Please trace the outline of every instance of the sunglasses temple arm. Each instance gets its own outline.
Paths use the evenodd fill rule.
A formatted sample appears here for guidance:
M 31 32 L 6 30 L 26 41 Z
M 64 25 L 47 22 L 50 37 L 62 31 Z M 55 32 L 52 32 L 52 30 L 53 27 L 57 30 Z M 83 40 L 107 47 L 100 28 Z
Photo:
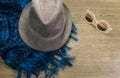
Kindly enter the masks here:
M 109 30 L 113 30 L 110 26 Z

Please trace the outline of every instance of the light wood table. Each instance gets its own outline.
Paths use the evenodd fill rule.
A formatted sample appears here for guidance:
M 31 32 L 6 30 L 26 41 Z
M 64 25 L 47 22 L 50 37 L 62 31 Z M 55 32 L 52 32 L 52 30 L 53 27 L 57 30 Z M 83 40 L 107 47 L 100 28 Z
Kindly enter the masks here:
M 120 0 L 64 0 L 65 3 L 68 7 L 69 8 L 74 21 L 76 24 L 78 31 L 79 34 L 77 36 L 79 40 L 77 43 L 71 40 L 70 44 L 69 45 L 73 48 L 69 53 L 74 56 L 76 56 L 76 60 L 74 62 L 74 67 L 70 68 L 68 68 L 64 71 L 61 70 L 58 75 L 57 78 L 120 78 Z M 91 10 L 95 13 L 98 20 L 99 20 L 103 19 L 108 21 L 113 29 L 109 34 L 104 34 L 99 32 L 92 26 L 88 24 L 82 19 L 82 14 L 87 10 L 85 9 L 89 9 Z M 2 60 L 0 62 L 0 78 L 15 78 L 17 74 L 17 72 L 13 70 L 4 64 Z M 41 76 L 40 78 L 42 78 Z

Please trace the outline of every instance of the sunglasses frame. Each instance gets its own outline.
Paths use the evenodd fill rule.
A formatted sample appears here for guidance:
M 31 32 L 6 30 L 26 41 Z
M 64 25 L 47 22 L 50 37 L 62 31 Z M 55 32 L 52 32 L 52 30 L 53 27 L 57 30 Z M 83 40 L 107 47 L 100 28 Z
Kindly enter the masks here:
M 103 20 L 99 20 L 99 22 L 96 18 L 95 14 L 91 11 L 88 9 L 87 10 L 83 15 L 83 18 L 87 23 L 92 25 L 100 32 L 105 33 L 109 33 L 110 31 L 111 30 L 113 29 L 109 27 L 111 26 L 110 25 L 107 21 Z M 104 23 L 107 27 L 105 31 L 103 31 L 98 28 L 98 24 L 101 24 L 99 23 Z M 92 18 L 93 16 L 93 18 L 92 22 L 90 22 L 86 19 L 86 15 L 89 14 Z

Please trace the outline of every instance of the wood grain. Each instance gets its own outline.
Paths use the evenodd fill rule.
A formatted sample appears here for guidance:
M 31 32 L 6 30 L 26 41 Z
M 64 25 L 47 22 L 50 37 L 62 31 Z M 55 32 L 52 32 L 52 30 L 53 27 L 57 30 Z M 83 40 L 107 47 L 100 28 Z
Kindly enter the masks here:
M 72 40 L 71 41 L 69 45 L 73 48 L 69 53 L 73 56 L 76 56 L 76 60 L 74 62 L 74 67 L 70 68 L 67 68 L 65 71 L 61 70 L 57 78 L 120 78 L 120 0 L 64 0 L 64 2 L 68 7 L 69 8 L 74 21 L 76 24 L 78 31 L 79 34 L 77 36 L 79 40 L 77 43 Z M 89 9 L 92 10 L 95 14 L 98 20 L 104 19 L 104 20 L 108 21 L 113 29 L 109 34 L 104 34 L 97 31 L 93 26 L 86 23 L 82 18 L 83 13 L 87 10 L 85 9 Z M 2 60 L 0 62 L 0 78 L 15 78 L 17 74 L 17 72 L 13 70 L 4 64 Z M 41 78 L 42 78 L 42 76 L 38 77 Z M 24 76 L 23 78 L 25 78 Z

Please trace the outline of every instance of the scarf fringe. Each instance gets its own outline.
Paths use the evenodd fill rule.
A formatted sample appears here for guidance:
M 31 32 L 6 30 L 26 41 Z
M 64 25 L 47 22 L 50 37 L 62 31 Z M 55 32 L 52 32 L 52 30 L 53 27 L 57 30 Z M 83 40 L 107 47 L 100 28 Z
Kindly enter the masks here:
M 8 50 L 2 57 L 6 64 L 13 68 L 14 69 L 18 71 L 18 75 L 17 78 L 21 78 L 22 76 L 23 71 L 27 72 L 26 73 L 26 78 L 31 78 L 31 74 L 33 74 L 38 78 L 38 77 L 42 71 L 45 75 L 44 78 L 54 78 L 54 76 L 58 74 L 59 68 L 65 69 L 66 66 L 72 67 L 73 65 L 73 63 L 74 57 L 70 56 L 67 52 L 67 50 L 70 50 L 73 49 L 66 44 L 59 49 L 54 51 L 48 52 L 42 52 L 31 49 L 28 47 L 23 46 L 23 47 L 16 46 L 12 48 L 8 49 Z M 73 34 L 77 34 L 77 29 L 73 23 L 72 28 L 72 32 Z M 70 38 L 71 38 L 76 41 L 78 40 L 77 38 L 71 35 Z

